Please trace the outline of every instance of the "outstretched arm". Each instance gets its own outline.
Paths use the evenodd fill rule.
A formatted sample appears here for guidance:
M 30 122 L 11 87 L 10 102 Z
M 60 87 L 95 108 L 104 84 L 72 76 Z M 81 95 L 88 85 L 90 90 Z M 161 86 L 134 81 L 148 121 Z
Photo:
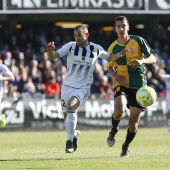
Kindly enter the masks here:
M 128 48 L 124 48 L 122 51 L 116 54 L 111 53 L 110 56 L 110 58 L 106 61 L 112 61 L 116 60 L 120 58 L 124 55 L 125 55 L 126 52 L 131 52 Z
M 2 64 L 1 63 L 2 71 L 1 69 L 2 74 L 0 76 L 0 81 L 14 81 L 15 79 L 14 75 L 10 69 L 9 71 L 9 69 L 6 65 Z
M 115 54 L 108 52 L 107 52 L 103 50 L 99 50 L 99 52 L 98 56 L 96 52 L 93 52 L 93 56 L 94 55 L 97 57 L 102 58 L 108 61 L 109 63 L 109 61 L 113 61 L 118 59 L 122 57 L 124 55 L 125 55 L 126 52 L 131 52 L 128 48 L 124 48 L 122 51 L 116 54 Z
M 53 41 L 51 42 L 49 42 L 46 46 L 47 53 L 49 61 L 50 60 L 54 60 L 60 58 L 59 54 L 58 53 L 54 51 L 55 47 L 55 45 Z
M 6 76 L 1 76 L 0 74 L 0 81 L 14 81 L 15 79 L 14 75 L 10 74 L 12 75 Z

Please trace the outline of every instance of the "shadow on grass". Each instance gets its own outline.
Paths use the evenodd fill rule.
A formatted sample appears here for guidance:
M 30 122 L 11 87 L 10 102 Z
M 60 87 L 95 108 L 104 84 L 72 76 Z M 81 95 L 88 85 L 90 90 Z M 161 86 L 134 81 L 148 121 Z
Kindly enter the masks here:
M 79 158 L 81 157 L 67 158 L 46 158 L 42 159 L 44 158 L 38 159 L 40 158 L 32 159 L 0 159 L 0 162 L 16 161 L 19 161 L 17 162 L 22 161 L 51 161 L 49 160 L 53 161 L 57 161 L 68 160 L 74 160 L 74 159 L 78 160 L 76 159 L 83 160 L 98 159 L 110 159 L 111 158 L 112 159 L 117 157 L 110 156 L 108 157 L 87 157 L 89 158 L 84 157 L 83 159 L 83 157 Z

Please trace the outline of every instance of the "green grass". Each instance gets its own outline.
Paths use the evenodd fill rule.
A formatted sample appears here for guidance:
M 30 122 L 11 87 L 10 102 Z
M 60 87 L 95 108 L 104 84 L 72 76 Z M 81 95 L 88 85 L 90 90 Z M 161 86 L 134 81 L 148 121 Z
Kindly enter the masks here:
M 107 147 L 106 140 L 108 133 L 110 129 L 106 130 L 91 130 L 87 131 L 83 130 L 81 131 L 82 133 L 79 139 L 79 146 L 76 152 L 72 154 L 66 154 L 64 150 L 65 150 L 65 141 L 66 135 L 65 131 L 57 131 L 21 132 L 0 132 L 0 170 L 29 170 L 27 169 L 36 170 L 170 170 L 170 134 L 167 133 L 167 128 L 151 128 L 147 129 L 143 128 L 140 128 L 137 134 L 135 139 L 132 143 L 130 149 L 130 158 L 120 158 L 121 146 L 124 141 L 126 134 L 126 129 L 121 129 L 118 134 L 115 146 L 111 148 Z

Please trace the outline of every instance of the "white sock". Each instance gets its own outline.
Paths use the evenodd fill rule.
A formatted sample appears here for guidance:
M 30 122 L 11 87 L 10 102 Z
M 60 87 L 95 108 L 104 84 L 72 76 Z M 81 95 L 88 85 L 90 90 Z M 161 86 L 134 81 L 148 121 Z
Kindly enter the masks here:
M 77 130 L 75 128 L 74 133 L 74 137 L 78 136 L 77 135 Z
M 76 127 L 77 123 L 77 115 L 75 110 L 74 112 L 76 113 L 73 113 L 73 111 L 67 111 L 67 116 L 65 121 L 67 136 L 67 142 L 69 140 L 73 140 Z

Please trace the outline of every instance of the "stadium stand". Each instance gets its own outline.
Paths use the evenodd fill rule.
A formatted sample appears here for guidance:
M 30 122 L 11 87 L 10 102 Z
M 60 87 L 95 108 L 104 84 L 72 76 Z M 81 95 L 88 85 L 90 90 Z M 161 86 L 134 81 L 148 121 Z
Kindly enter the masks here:
M 45 46 L 47 42 L 53 40 L 56 45 L 56 49 L 63 45 L 65 43 L 75 39 L 72 36 L 72 29 L 63 29 L 54 26 L 49 28 L 41 26 L 41 29 L 36 27 L 33 29 L 25 27 L 21 29 L 16 29 L 16 28 L 12 30 L 4 28 L 0 28 L 0 58 L 1 62 L 6 64 L 10 68 L 14 74 L 16 78 L 14 82 L 5 85 L 5 95 L 12 96 L 16 99 L 18 99 L 24 96 L 23 94 L 28 94 L 33 97 L 36 95 L 44 94 L 49 95 L 45 89 L 46 86 L 51 79 L 52 78 L 61 86 L 63 80 L 65 76 L 66 65 L 66 61 L 64 57 L 60 60 L 54 62 L 48 61 Z M 158 32 L 147 31 L 143 36 L 149 43 L 155 51 L 155 55 L 158 60 L 158 64 L 151 66 L 147 66 L 146 70 L 146 74 L 148 79 L 148 85 L 152 86 L 157 91 L 158 95 L 164 95 L 165 87 L 165 82 L 163 81 L 157 76 L 156 71 L 158 70 L 160 62 L 164 65 L 162 72 L 169 73 L 170 71 L 170 57 L 168 54 L 170 53 L 169 46 L 169 38 L 168 40 L 169 32 L 165 28 L 161 28 Z M 110 95 L 103 95 L 104 91 L 106 92 L 113 93 L 113 88 L 109 85 L 113 83 L 107 71 L 106 62 L 103 60 L 98 60 L 98 64 L 96 66 L 94 74 L 94 82 L 92 82 L 92 87 L 91 91 L 93 98 L 98 93 L 101 98 L 108 96 L 110 99 Z M 103 46 L 106 50 L 111 42 L 116 38 L 113 31 L 108 32 L 104 32 L 101 27 L 96 26 L 91 27 L 89 26 L 91 35 L 89 40 L 99 44 Z M 103 76 L 107 77 L 107 84 L 105 83 L 106 88 L 103 88 Z M 140 35 L 139 31 L 132 27 L 130 32 L 135 33 Z M 59 95 L 59 88 L 55 95 Z

